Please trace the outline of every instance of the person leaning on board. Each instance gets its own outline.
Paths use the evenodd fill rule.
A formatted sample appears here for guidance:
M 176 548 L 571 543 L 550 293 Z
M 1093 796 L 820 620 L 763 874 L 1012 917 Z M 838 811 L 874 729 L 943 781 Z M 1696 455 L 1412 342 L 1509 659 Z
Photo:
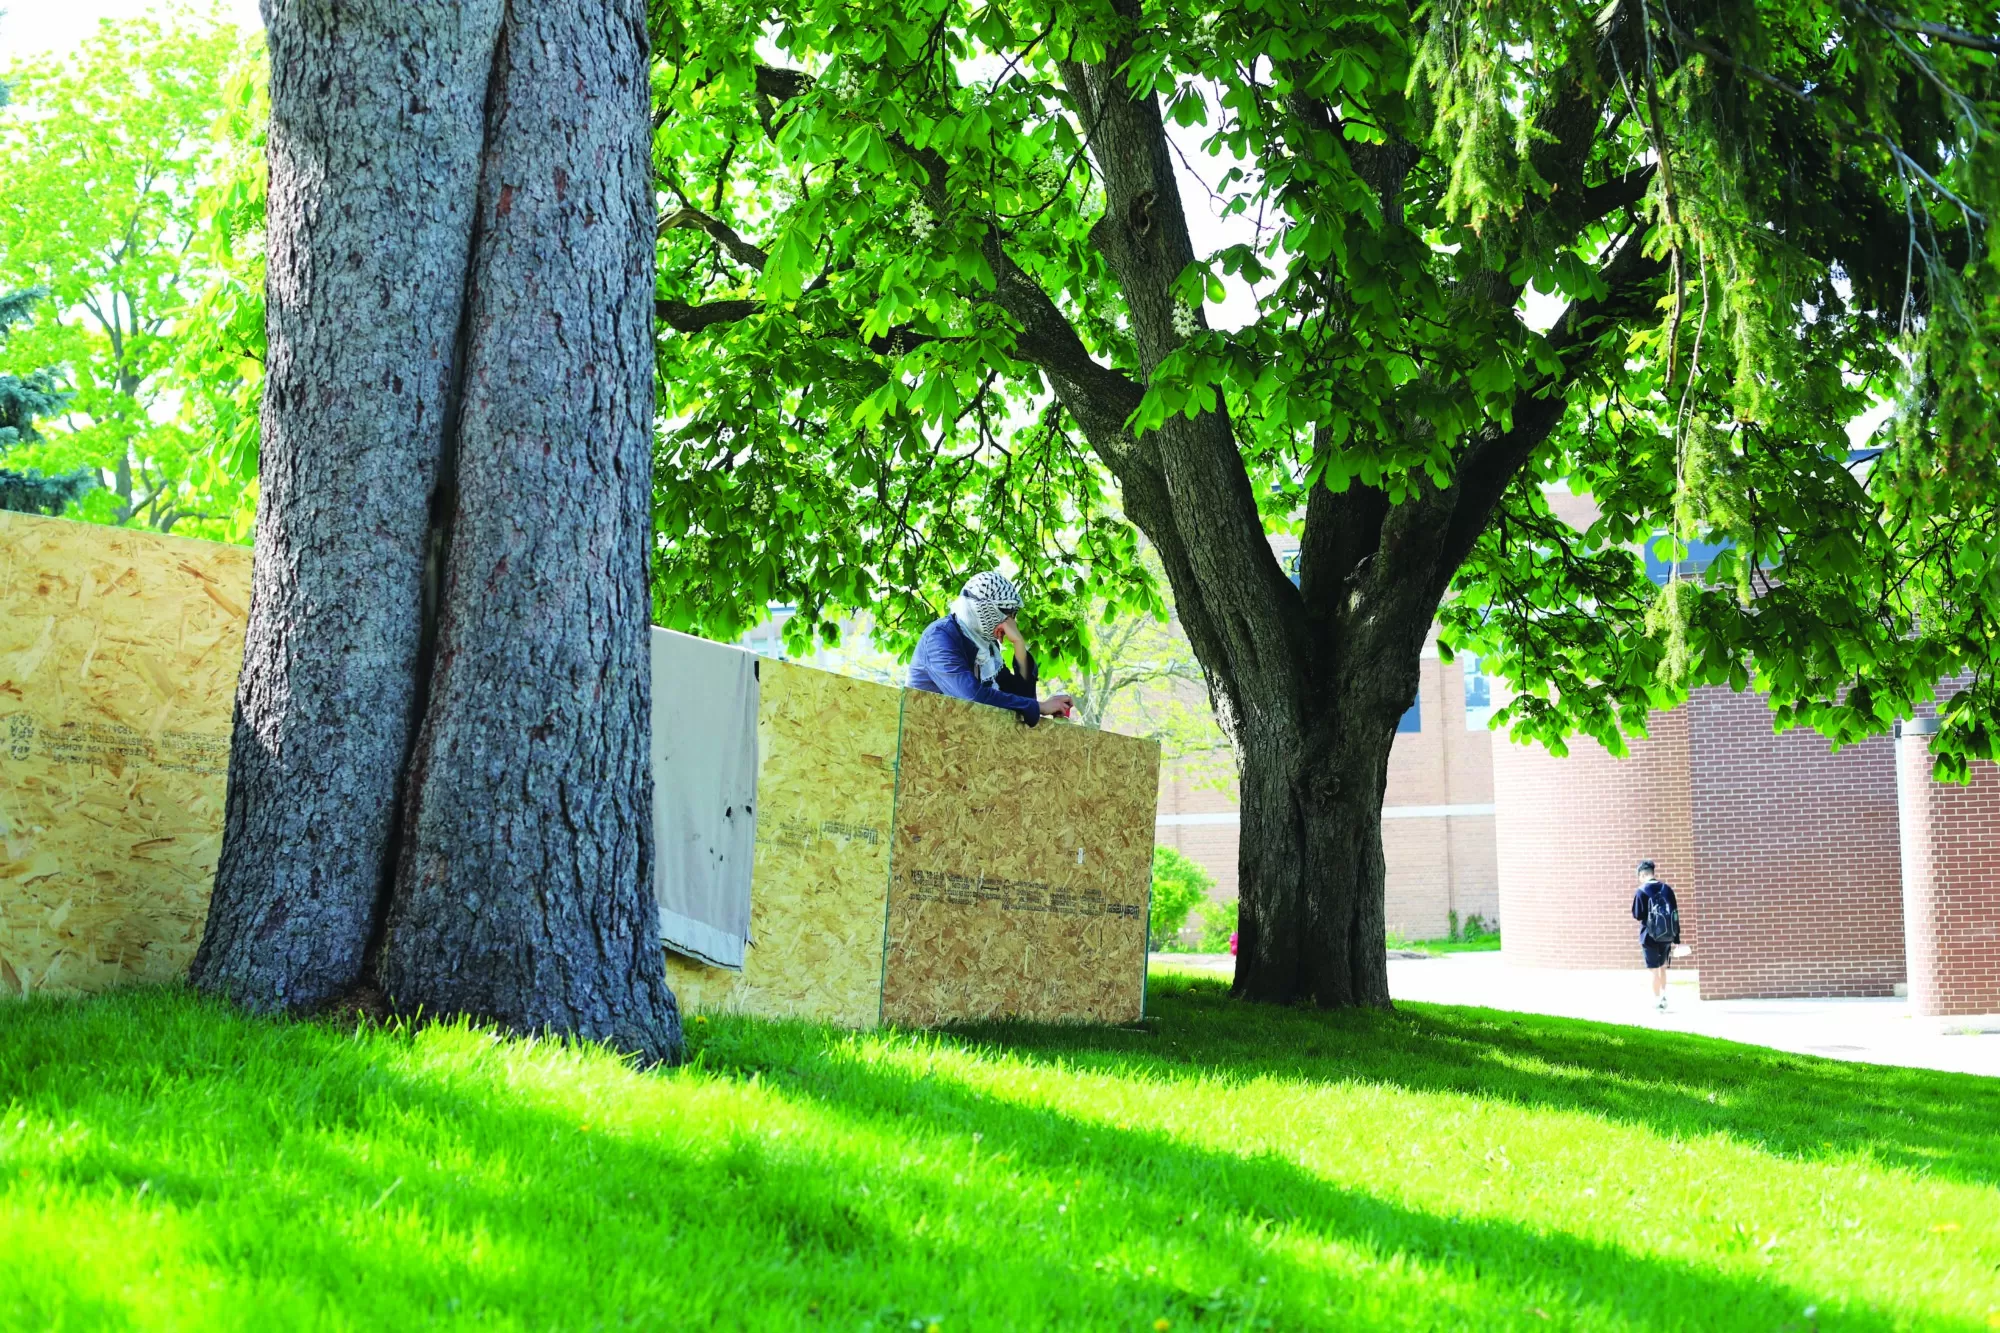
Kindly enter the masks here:
M 919 639 L 909 670 L 908 684 L 912 688 L 1010 709 L 1031 727 L 1045 716 L 1070 716 L 1073 698 L 1061 693 L 1037 700 L 1037 666 L 1015 619 L 1023 604 L 1017 587 L 997 570 L 973 574 L 947 614 L 929 625 Z

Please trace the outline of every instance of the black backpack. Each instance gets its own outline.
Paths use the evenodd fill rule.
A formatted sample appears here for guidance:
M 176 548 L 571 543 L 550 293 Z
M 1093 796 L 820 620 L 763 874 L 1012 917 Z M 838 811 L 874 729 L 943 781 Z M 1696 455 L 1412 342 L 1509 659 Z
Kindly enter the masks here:
M 1645 891 L 1649 901 L 1643 928 L 1645 938 L 1652 943 L 1671 944 L 1679 934 L 1677 913 L 1665 896 L 1650 884 Z

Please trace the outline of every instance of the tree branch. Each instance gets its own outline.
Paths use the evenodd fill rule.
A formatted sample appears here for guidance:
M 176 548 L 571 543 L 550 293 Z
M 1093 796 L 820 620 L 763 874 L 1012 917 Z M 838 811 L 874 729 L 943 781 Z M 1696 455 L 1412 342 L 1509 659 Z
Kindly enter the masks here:
M 1305 618 L 1298 594 L 1271 551 L 1232 422 L 1220 407 L 1192 419 L 1172 418 L 1148 439 L 1160 479 L 1157 511 L 1144 515 L 1127 508 L 1165 562 L 1178 607 L 1213 688 L 1232 695 L 1258 677 L 1256 692 L 1284 707 L 1298 699 L 1296 669 L 1304 646 Z M 1174 284 L 1195 259 L 1158 98 L 1150 89 L 1136 91 L 1129 80 L 1130 45 L 1120 41 L 1097 63 L 1059 62 L 1062 81 L 1077 112 L 1104 191 L 1105 210 L 1089 235 L 1105 258 L 1123 296 L 1143 373 L 1148 374 L 1187 341 L 1187 322 L 1200 329 L 1203 313 L 1178 301 Z M 1139 0 L 1112 0 L 1122 19 L 1140 22 Z M 1224 599 L 1230 613 L 1210 613 L 1209 605 Z
M 768 253 L 745 239 L 729 225 L 714 217 L 691 207 L 684 207 L 659 219 L 658 229 L 661 234 L 674 230 L 686 229 L 702 231 L 716 241 L 741 264 L 761 273 L 768 261 Z
M 787 68 L 760 65 L 755 68 L 755 87 L 758 94 L 779 103 L 794 99 L 804 93 L 814 82 L 813 78 L 804 72 Z
M 2000 55 L 2000 37 L 1985 35 L 1925 20 L 1915 19 L 1854 0 L 1843 0 L 1844 7 L 1867 16 L 1887 28 L 1923 35 L 1948 44 Z
M 656 301 L 656 319 L 683 334 L 696 334 L 714 326 L 736 323 L 760 312 L 764 306 L 764 301 L 751 299 L 725 300 L 694 305 L 676 300 L 660 299 Z
M 1686 31 L 1662 11 L 1662 21 L 1676 42 L 1732 68 L 1752 79 L 1785 94 L 1809 108 L 1826 113 L 1828 131 L 1836 141 L 1872 143 L 1886 150 L 1900 167 L 1917 175 L 1941 195 L 1955 204 L 1969 217 L 1984 222 L 1985 214 L 1967 203 L 1919 163 L 1895 140 L 1877 130 L 1853 122 L 1838 108 L 1824 101 L 1812 91 L 1794 84 L 1746 61 L 1742 60 Z
M 1454 498 L 1435 585 L 1439 597 L 1486 527 L 1506 488 L 1561 419 L 1566 407 L 1565 375 L 1554 380 L 1517 392 L 1510 430 L 1491 435 L 1469 450 L 1453 483 Z M 1591 345 L 1619 320 L 1645 317 L 1653 311 L 1645 290 L 1668 270 L 1665 260 L 1644 255 L 1640 233 L 1629 232 L 1601 273 L 1608 292 L 1602 299 L 1572 304 L 1549 338 L 1552 349 L 1560 359 Z
M 1586 188 L 1582 193 L 1581 209 L 1584 220 L 1598 221 L 1622 209 L 1636 204 L 1644 198 L 1656 173 L 1656 165 L 1648 164 L 1642 168 Z

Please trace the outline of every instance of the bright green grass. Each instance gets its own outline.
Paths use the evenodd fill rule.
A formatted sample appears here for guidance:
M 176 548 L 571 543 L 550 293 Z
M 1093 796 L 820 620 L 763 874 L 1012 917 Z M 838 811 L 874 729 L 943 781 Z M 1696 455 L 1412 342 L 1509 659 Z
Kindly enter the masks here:
M 1590 1329 L 2000 1328 L 2000 1081 L 1836 1063 L 1638 1029 L 1411 1004 L 1395 1015 L 1271 1011 L 1231 1003 L 1216 980 L 1156 976 L 1144 1030 L 992 1027 L 945 1035 L 868 1034 L 742 1020 L 699 1025 L 693 1068 L 643 1075 L 594 1050 L 508 1040 L 456 1025 L 409 1031 L 255 1022 L 173 990 L 0 1007 L 0 1326 L 27 1329 L 163 1328 L 403 1330 L 443 1324 L 499 1328 L 1058 1329 Z
M 1487 933 L 1473 938 L 1456 940 L 1445 938 L 1411 941 L 1392 941 L 1389 947 L 1421 950 L 1432 954 L 1497 951 L 1502 948 L 1501 936 L 1496 933 Z

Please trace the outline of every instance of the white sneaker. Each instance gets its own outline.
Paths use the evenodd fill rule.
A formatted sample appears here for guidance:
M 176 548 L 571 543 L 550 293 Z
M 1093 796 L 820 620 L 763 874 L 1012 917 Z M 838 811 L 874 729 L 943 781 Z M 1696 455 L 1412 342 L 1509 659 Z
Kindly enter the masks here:
M 1657 1010 L 1664 1013 L 1667 1009 L 1667 997 L 1663 994 L 1657 999 Z

